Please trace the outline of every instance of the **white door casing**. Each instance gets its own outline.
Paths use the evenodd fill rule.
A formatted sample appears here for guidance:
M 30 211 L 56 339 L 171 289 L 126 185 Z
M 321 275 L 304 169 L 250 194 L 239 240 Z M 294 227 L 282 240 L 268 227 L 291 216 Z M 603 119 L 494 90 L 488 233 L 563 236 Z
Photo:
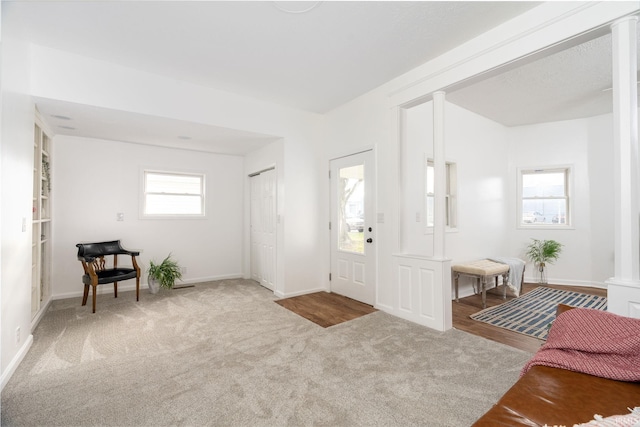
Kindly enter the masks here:
M 275 290 L 276 271 L 276 169 L 270 169 L 250 177 L 251 193 L 250 221 L 251 263 L 251 278 L 270 290 Z
M 331 244 L 331 291 L 371 305 L 375 304 L 376 269 L 375 244 L 375 222 L 374 218 L 375 170 L 373 151 L 371 150 L 335 159 L 330 161 L 330 194 L 331 216 L 330 222 Z

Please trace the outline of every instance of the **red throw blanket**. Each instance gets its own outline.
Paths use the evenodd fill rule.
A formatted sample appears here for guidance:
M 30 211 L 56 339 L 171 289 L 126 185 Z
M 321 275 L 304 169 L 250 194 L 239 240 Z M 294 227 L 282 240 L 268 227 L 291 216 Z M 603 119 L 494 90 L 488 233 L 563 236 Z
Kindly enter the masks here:
M 541 365 L 555 367 L 621 381 L 640 381 L 640 320 L 621 316 L 604 311 L 589 309 L 575 308 L 558 315 L 549 332 L 547 341 L 524 367 L 521 372 L 522 377 L 533 365 Z

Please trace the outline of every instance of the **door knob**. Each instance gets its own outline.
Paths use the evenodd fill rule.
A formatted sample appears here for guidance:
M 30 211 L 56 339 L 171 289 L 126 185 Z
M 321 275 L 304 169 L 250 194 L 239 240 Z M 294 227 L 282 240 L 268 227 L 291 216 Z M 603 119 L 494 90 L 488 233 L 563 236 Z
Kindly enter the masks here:
M 369 238 L 365 241 L 368 243 L 372 243 L 373 242 L 372 238 Z

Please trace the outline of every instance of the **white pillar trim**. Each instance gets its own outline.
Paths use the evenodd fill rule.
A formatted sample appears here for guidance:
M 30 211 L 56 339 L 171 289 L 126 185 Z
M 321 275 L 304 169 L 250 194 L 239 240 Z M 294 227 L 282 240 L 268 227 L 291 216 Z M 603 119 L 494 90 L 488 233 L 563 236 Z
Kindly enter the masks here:
M 637 17 L 632 16 L 618 19 L 611 25 L 612 33 L 612 50 L 614 157 L 615 204 L 614 208 L 615 236 L 615 263 L 614 270 L 615 276 L 607 281 L 609 289 L 609 311 L 623 315 L 639 315 L 635 308 L 640 304 L 640 184 L 638 148 L 637 67 Z
M 445 233 L 446 223 L 445 219 L 446 187 L 445 143 L 445 136 L 444 132 L 445 124 L 445 92 L 441 91 L 433 92 L 433 134 L 434 156 L 434 188 L 435 192 L 434 203 L 434 221 L 433 256 L 436 260 L 445 258 Z

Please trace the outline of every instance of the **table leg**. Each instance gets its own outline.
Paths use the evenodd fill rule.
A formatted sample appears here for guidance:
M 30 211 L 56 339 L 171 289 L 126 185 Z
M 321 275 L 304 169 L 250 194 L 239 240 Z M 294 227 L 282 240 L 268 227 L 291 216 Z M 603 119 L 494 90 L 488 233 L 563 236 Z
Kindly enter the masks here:
M 502 275 L 503 277 L 503 288 L 504 286 L 503 295 L 503 300 L 506 300 L 507 291 L 508 283 L 508 272 Z M 498 279 L 496 276 L 496 280 Z
M 482 305 L 483 309 L 486 308 L 486 276 L 483 276 L 481 282 L 482 282 L 481 285 L 482 301 Z
M 456 302 L 459 302 L 459 275 L 458 273 L 454 273 L 455 294 L 455 298 Z

